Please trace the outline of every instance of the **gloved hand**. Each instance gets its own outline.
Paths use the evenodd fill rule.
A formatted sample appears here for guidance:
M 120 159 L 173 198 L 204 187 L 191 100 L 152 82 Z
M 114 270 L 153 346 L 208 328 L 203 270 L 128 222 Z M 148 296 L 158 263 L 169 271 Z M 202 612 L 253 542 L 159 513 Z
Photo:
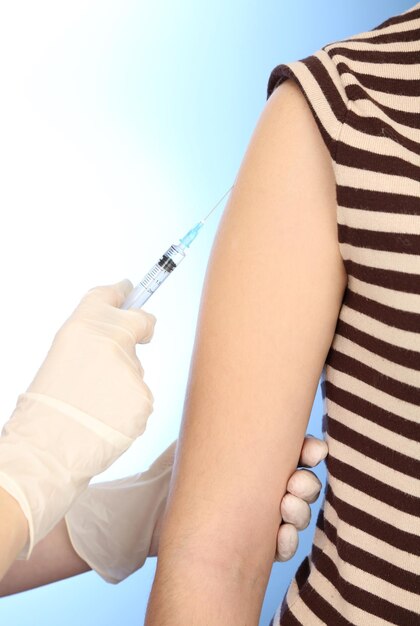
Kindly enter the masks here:
M 0 439 L 0 486 L 11 494 L 19 503 L 28 521 L 29 539 L 19 558 L 29 558 L 35 544 L 46 535 L 65 514 L 75 500 L 86 488 L 91 478 L 104 470 L 129 447 L 134 440 L 144 432 L 148 418 L 153 409 L 153 396 L 143 380 L 144 372 L 135 352 L 136 343 L 147 343 L 152 338 L 156 317 L 140 309 L 118 309 L 134 286 L 127 279 L 115 285 L 96 287 L 88 292 L 70 317 L 57 333 L 45 360 L 27 391 L 19 396 L 15 410 L 3 429 Z
M 74 549 L 83 560 L 105 580 L 116 584 L 143 566 L 147 557 L 157 555 L 160 533 L 172 471 L 177 441 L 176 439 L 152 464 L 147 471 L 123 479 L 91 485 L 76 501 L 65 517 L 68 533 Z M 286 493 L 281 502 L 282 523 L 278 531 L 276 560 L 284 561 L 290 559 L 296 551 L 298 543 L 297 531 L 306 528 L 311 518 L 310 504 L 317 499 L 322 485 L 313 472 L 303 469 L 295 472 L 289 479 Z M 310 436 L 305 437 L 299 461 L 300 465 L 315 466 L 325 457 L 328 450 L 326 442 Z

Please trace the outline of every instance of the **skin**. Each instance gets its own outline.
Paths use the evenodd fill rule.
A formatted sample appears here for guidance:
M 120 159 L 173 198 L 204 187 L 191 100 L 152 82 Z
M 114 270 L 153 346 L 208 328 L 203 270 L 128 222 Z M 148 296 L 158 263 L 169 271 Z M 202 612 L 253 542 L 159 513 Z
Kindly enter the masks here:
M 318 385 L 334 336 L 347 281 L 347 277 L 337 238 L 336 189 L 332 160 L 305 97 L 295 83 L 288 79 L 274 91 L 266 104 L 251 139 L 217 233 L 210 258 L 202 296 L 177 452 L 160 541 L 157 568 L 146 615 L 145 626 L 230 626 L 234 624 L 257 626 L 276 550 L 276 540 L 282 514 L 278 502 L 286 492 L 288 481 L 297 464 Z
M 207 607 L 206 626 L 229 626 L 233 623 L 257 624 L 283 521 L 295 501 L 287 492 L 288 482 L 297 465 L 316 389 L 334 333 L 347 279 L 337 240 L 335 181 L 331 159 L 303 95 L 291 81 L 284 82 L 268 100 L 252 138 L 222 220 L 212 253 L 203 293 L 180 436 L 180 447 L 168 498 L 168 506 L 160 533 L 157 569 L 146 618 L 146 626 L 183 626 L 199 617 L 203 605 Z M 4 576 L 28 538 L 26 521 L 16 502 L 4 490 L 0 495 L 0 545 L 5 546 L 0 555 L 0 579 Z M 238 368 L 237 363 L 246 363 L 252 354 L 252 367 Z M 240 266 L 248 267 L 246 277 Z M 237 263 L 238 253 L 244 263 Z
M 29 560 L 17 560 L 13 562 L 0 583 L 0 597 L 25 591 L 84 573 L 91 570 L 90 566 L 76 553 L 69 538 L 65 521 L 61 520 L 51 532 L 36 545 Z M 319 495 L 321 483 L 314 473 L 306 469 L 299 469 L 294 472 L 289 480 L 286 494 L 281 504 L 283 521 L 279 528 L 277 542 L 278 560 L 289 560 L 296 551 L 298 544 L 298 530 L 303 530 L 309 524 L 311 515 L 309 504 L 315 502 Z M 5 512 L 9 511 L 10 519 L 9 529 L 16 533 L 16 550 L 20 550 L 26 541 L 27 531 L 26 520 L 15 500 L 6 492 L 0 489 L 0 501 L 4 497 L 2 521 L 6 520 Z M 299 461 L 299 467 L 314 467 L 326 456 L 328 449 L 326 442 L 307 435 L 304 440 Z M 149 556 L 154 558 L 158 553 L 160 532 L 163 520 L 161 516 L 157 522 L 150 547 Z M 3 541 L 0 545 L 5 546 L 7 542 Z M 9 560 L 13 557 L 9 553 Z

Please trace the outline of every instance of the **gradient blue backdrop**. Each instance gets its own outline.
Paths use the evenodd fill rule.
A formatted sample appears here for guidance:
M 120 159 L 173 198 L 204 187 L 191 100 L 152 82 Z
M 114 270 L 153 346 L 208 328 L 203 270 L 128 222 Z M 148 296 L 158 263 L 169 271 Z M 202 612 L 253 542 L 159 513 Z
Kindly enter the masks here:
M 10 413 L 16 396 L 34 375 L 54 334 L 88 288 L 128 277 L 136 283 L 167 247 L 207 213 L 234 180 L 251 135 L 265 102 L 268 76 L 275 65 L 306 57 L 326 44 L 373 28 L 390 16 L 405 11 L 414 4 L 411 0 L 287 0 L 198 2 L 194 0 L 163 1 L 87 0 L 73 3 L 21 2 L 0 10 L 1 27 L 8 36 L 2 87 L 2 124 L 15 130 L 0 154 L 11 180 L 19 179 L 0 200 L 8 211 L 9 238 L 16 249 L 28 227 L 17 230 L 13 215 L 38 230 L 43 246 L 27 235 L 27 255 L 10 266 L 5 293 L 15 294 L 16 307 L 10 314 L 11 344 L 2 330 L 9 371 L 15 375 L 1 411 Z M 183 265 L 145 307 L 158 317 L 153 341 L 138 352 L 146 371 L 145 379 L 155 395 L 155 410 L 143 438 L 103 476 L 111 479 L 144 469 L 178 434 L 202 284 L 213 239 L 222 210 L 221 206 L 208 222 Z M 142 624 L 157 560 L 151 557 L 140 571 L 115 587 L 92 573 L 0 600 L 0 624 L 10 626 L 106 626 Z M 261 615 L 261 625 L 268 625 L 301 559 L 309 552 L 320 502 L 312 505 L 312 523 L 300 536 L 300 546 L 294 558 L 286 564 L 274 564 Z M 31 298 L 37 295 L 45 305 L 36 327 L 45 324 L 41 341 L 17 317 L 28 302 L 20 287 L 25 282 Z M 322 405 L 318 388 L 308 431 L 320 436 Z M 325 482 L 325 464 L 316 473 Z M 170 378 L 168 364 L 176 364 Z

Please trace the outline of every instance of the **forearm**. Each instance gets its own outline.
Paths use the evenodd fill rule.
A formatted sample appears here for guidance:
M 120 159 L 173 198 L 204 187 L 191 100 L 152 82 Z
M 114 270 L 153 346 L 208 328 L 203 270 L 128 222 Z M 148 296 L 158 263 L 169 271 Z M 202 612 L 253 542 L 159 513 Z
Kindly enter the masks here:
M 26 543 L 28 535 L 28 524 L 20 506 L 14 498 L 4 489 L 0 488 L 0 580 L 2 579 Z
M 205 558 L 196 563 L 193 558 L 172 559 L 163 554 L 158 558 L 156 574 L 148 605 L 145 626 L 215 626 L 230 626 L 237 624 L 243 626 L 254 626 L 258 625 L 266 588 L 270 573 L 270 569 L 263 575 L 251 570 L 243 571 L 232 561 L 229 566 L 215 566 L 211 561 L 207 563 Z M 211 544 L 207 549 L 211 553 Z
M 74 550 L 69 538 L 64 518 L 56 526 L 49 534 L 36 545 L 29 560 L 14 561 L 4 577 L 0 582 L 0 597 L 24 591 L 80 574 L 91 569 L 78 555 Z

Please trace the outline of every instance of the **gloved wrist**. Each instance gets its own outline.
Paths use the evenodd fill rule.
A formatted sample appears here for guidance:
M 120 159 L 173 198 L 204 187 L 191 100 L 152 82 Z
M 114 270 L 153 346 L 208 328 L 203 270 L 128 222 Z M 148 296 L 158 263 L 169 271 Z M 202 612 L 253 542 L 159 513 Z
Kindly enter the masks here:
M 18 558 L 29 558 L 35 544 L 45 536 L 65 514 L 77 497 L 86 489 L 91 478 L 105 469 L 132 443 L 132 439 L 87 416 L 70 406 L 39 394 L 25 393 L 19 396 L 16 408 L 11 417 L 4 426 L 0 440 L 0 485 L 16 499 L 28 521 L 29 533 L 28 541 Z M 71 442 L 67 437 L 71 420 Z
M 90 485 L 86 491 L 78 498 L 66 515 L 65 519 L 70 540 L 76 553 L 107 582 L 118 583 L 142 567 L 151 552 L 152 544 L 158 545 L 160 524 L 165 510 L 177 441 L 176 439 L 152 464 L 147 471 L 117 480 Z

